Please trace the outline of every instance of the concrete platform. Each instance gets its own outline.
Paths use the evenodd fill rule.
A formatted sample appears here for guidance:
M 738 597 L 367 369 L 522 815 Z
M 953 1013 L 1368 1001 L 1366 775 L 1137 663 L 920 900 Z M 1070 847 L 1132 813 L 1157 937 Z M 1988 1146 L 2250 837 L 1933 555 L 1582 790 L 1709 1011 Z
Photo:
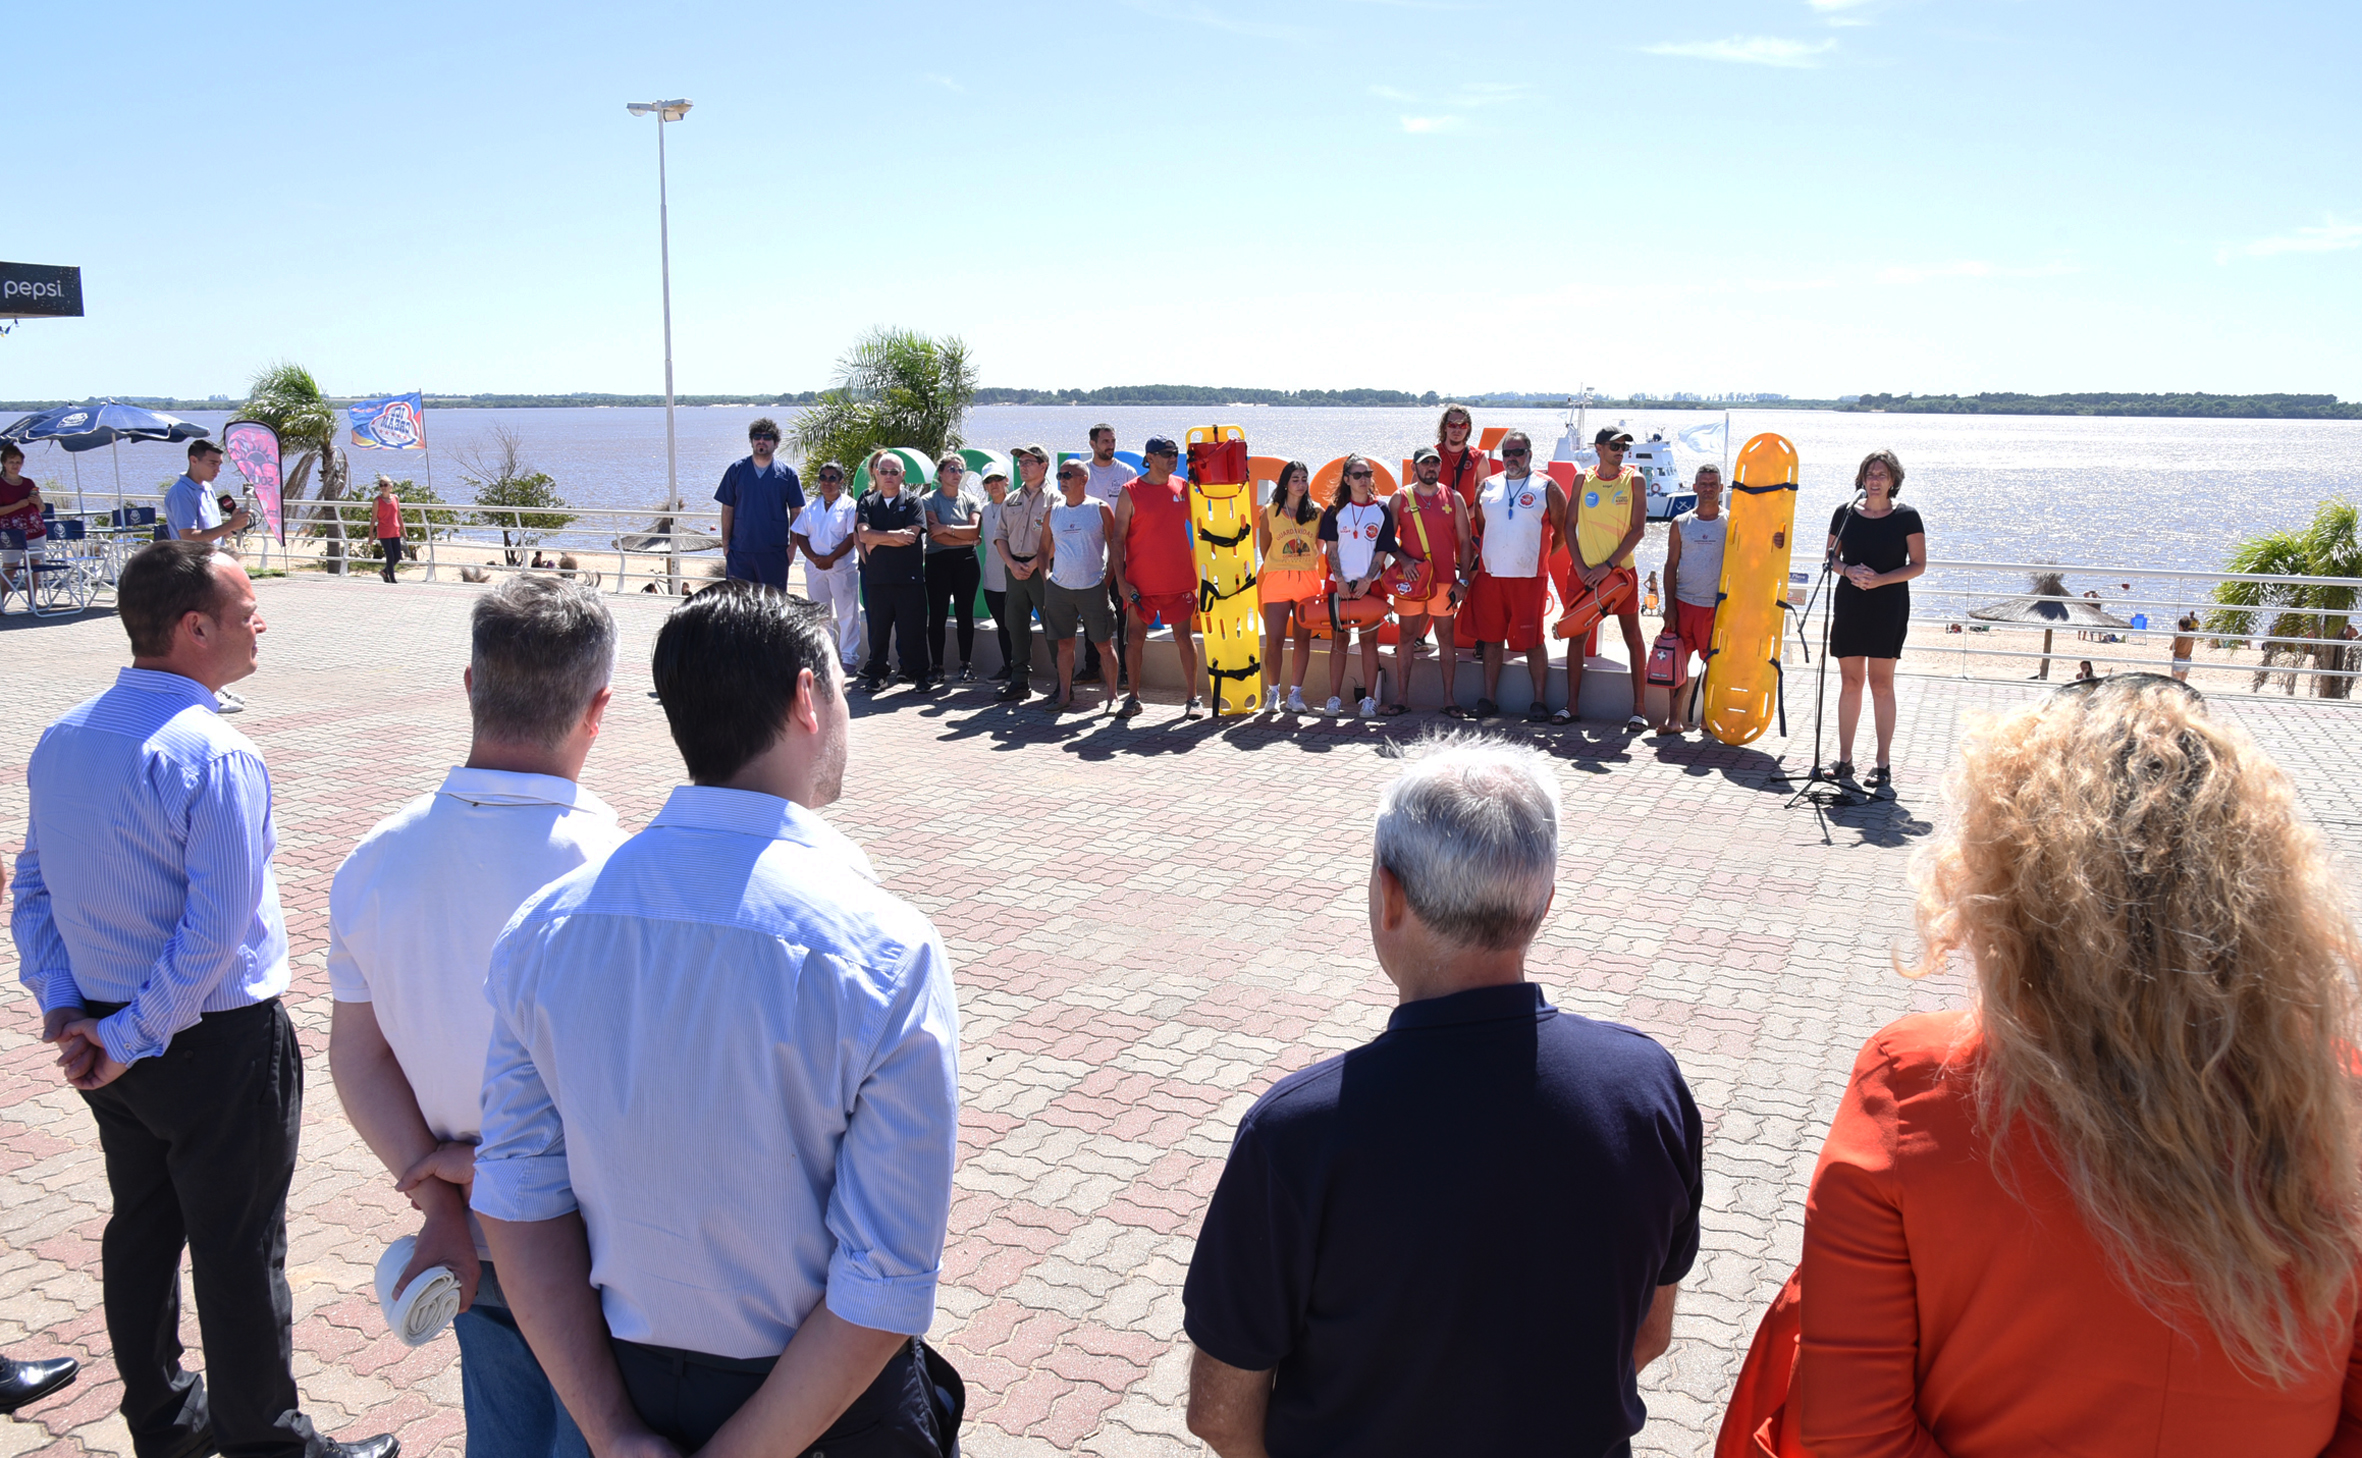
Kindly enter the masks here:
M 1204 1208 L 1241 1113 L 1274 1079 L 1380 1032 L 1395 999 L 1368 952 L 1364 887 L 1372 803 L 1394 768 L 1381 752 L 1437 725 L 1432 713 L 1385 721 L 1282 717 L 1184 722 L 1151 657 L 1149 712 L 1129 721 L 995 704 L 989 686 L 859 697 L 846 796 L 828 818 L 868 850 L 887 885 L 932 916 L 952 952 L 961 1007 L 962 1151 L 932 1338 L 966 1374 L 972 1406 L 962 1445 L 970 1455 L 1187 1455 L 1202 1451 L 1185 1433 L 1180 1291 Z M 1771 736 L 1746 749 L 1581 726 L 1500 729 L 1552 757 L 1567 800 L 1558 897 L 1528 967 L 1559 1006 L 1641 1027 L 1675 1052 L 1707 1129 L 1704 1251 L 1684 1287 L 1670 1355 L 1643 1376 L 1642 1455 L 1705 1455 L 1754 1324 L 1797 1256 L 1803 1193 L 1848 1067 L 1866 1035 L 1901 1013 L 1962 1002 L 1957 973 L 1905 982 L 1888 959 L 1912 948 L 1905 861 L 1937 829 L 1939 779 L 1968 716 L 2021 703 L 2042 686 L 1907 680 L 1900 686 L 1899 801 L 1817 813 L 1768 776 L 1811 760 L 1809 705 L 1791 698 L 1792 740 Z M 386 1333 L 369 1294 L 372 1262 L 415 1218 L 339 1111 L 326 1065 L 325 901 L 335 866 L 375 820 L 434 785 L 464 755 L 468 587 L 303 580 L 260 584 L 268 631 L 239 725 L 271 767 L 308 1096 L 289 1232 L 298 1374 L 307 1408 L 332 1436 L 399 1431 L 407 1458 L 463 1452 L 457 1349 L 448 1336 L 412 1351 Z M 70 1352 L 87 1363 L 79 1384 L 0 1425 L 0 1455 L 129 1454 L 99 1305 L 98 1248 L 109 1202 L 89 1112 L 57 1079 L 9 949 L 0 970 L 0 1349 L 27 1358 Z M 0 648 L 16 668 L 0 706 L 0 855 L 23 845 L 26 758 L 41 726 L 111 681 L 127 650 L 111 615 L 0 622 Z M 624 640 L 613 711 L 584 778 L 633 828 L 645 824 L 681 774 L 646 668 L 666 601 L 632 594 L 614 601 Z M 2223 704 L 2292 774 L 2352 873 L 2362 867 L 2362 739 L 2349 712 L 2296 701 Z

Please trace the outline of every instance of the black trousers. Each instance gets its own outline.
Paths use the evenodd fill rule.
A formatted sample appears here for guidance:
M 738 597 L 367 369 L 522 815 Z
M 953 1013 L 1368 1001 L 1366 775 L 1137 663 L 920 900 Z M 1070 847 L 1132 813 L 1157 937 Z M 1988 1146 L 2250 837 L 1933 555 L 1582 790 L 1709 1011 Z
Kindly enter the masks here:
M 1115 623 L 1113 639 L 1119 663 L 1119 673 L 1128 673 L 1128 607 L 1111 574 L 1105 586 L 1114 609 Z M 1085 677 L 1102 672 L 1101 658 L 1098 650 L 1085 633 L 1082 637 L 1085 659 L 1081 672 Z
M 923 639 L 927 587 L 923 581 L 895 582 L 864 580 L 864 589 L 870 656 L 864 673 L 871 678 L 886 677 L 889 636 L 894 639 L 902 675 L 915 681 L 929 673 L 929 655 Z
M 963 667 L 972 661 L 975 630 L 974 606 L 981 579 L 981 565 L 973 549 L 955 549 L 931 553 L 925 559 L 928 635 L 931 667 L 938 673 L 945 667 L 946 625 L 949 618 L 956 615 L 960 661 Z
M 302 1058 L 295 1031 L 277 998 L 245 1008 L 209 1015 L 175 1035 L 163 1055 L 138 1061 L 107 1087 L 83 1095 L 97 1122 L 114 1209 L 102 1239 L 102 1283 L 107 1329 L 124 1390 L 120 1406 L 140 1458 L 179 1451 L 209 1426 L 223 1453 L 243 1458 L 293 1458 L 326 1445 L 302 1414 L 291 1368 L 291 1299 L 285 1276 L 285 1204 L 296 1159 L 303 1089 Z M 181 1368 L 179 1271 L 184 1244 L 189 1255 L 205 1353 L 204 1378 Z M 120 1005 L 91 1002 L 85 1008 L 94 1017 L 110 1016 Z
M 983 594 L 987 608 L 993 619 L 1005 672 L 1012 663 L 1012 644 L 1007 621 L 1007 591 L 985 588 Z
M 391 582 L 396 581 L 396 567 L 402 558 L 403 552 L 403 539 L 399 537 L 379 538 L 384 560 L 382 573 L 384 581 Z
M 612 1344 L 628 1397 L 644 1423 L 689 1453 L 701 1447 L 762 1387 L 776 1359 L 730 1359 L 616 1340 Z M 805 1452 L 837 1458 L 943 1458 L 957 1453 L 957 1411 L 950 1394 L 937 1395 L 915 1338 L 889 1360 L 877 1378 Z

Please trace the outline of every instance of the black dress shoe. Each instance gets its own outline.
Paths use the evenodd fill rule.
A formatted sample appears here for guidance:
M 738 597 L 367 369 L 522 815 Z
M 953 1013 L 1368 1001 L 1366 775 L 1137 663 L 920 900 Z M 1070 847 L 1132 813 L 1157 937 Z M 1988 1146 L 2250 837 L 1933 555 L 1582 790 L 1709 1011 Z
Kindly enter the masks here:
M 79 1363 L 71 1357 L 61 1357 L 40 1361 L 29 1362 L 0 1357 L 0 1414 L 12 1413 L 71 1384 L 77 1378 Z
M 390 1434 L 381 1434 L 369 1438 L 350 1442 L 330 1443 L 320 1458 L 397 1458 L 400 1448 L 398 1438 Z

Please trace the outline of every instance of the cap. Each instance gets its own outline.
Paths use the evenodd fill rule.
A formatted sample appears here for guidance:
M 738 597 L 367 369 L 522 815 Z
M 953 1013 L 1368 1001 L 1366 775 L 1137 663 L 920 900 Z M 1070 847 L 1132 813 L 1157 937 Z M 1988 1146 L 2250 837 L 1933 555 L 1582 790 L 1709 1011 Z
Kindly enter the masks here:
M 988 484 L 993 481 L 997 480 L 1005 482 L 1008 480 L 1008 473 L 996 466 L 987 470 L 982 477 L 982 481 Z
M 1143 455 L 1170 454 L 1179 455 L 1179 446 L 1170 438 L 1159 435 L 1148 438 L 1143 448 Z
M 1413 453 L 1412 458 L 1414 464 L 1426 460 L 1434 460 L 1440 462 L 1440 453 L 1434 446 L 1419 446 Z
M 1630 444 L 1634 438 L 1630 433 L 1614 427 L 1604 427 L 1595 433 L 1594 446 L 1612 444 Z
M 1030 455 L 1046 463 L 1050 460 L 1050 453 L 1045 446 L 1037 443 L 1013 448 L 1012 457 L 1023 455 Z

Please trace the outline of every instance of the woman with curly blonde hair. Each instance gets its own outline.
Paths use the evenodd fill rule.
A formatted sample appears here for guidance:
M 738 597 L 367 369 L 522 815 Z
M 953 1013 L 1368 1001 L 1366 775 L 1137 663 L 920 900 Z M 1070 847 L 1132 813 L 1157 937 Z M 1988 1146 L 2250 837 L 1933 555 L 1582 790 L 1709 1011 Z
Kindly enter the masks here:
M 2354 991 L 2362 945 L 2316 835 L 2299 818 L 2291 784 L 2242 731 L 2213 717 L 2196 691 L 2159 675 L 2133 674 L 2071 685 L 1970 735 L 1950 787 L 1954 824 L 1915 864 L 1925 972 L 1960 951 L 1972 962 L 1978 995 L 1972 1011 L 1907 1017 L 1872 1037 L 1858 1060 L 1811 1185 L 1800 1266 L 1759 1330 L 1723 1428 L 1717 1454 L 1840 1455 L 2230 1455 L 2362 1454 L 2362 1379 L 2346 1391 L 2356 1340 L 2362 1185 Z

